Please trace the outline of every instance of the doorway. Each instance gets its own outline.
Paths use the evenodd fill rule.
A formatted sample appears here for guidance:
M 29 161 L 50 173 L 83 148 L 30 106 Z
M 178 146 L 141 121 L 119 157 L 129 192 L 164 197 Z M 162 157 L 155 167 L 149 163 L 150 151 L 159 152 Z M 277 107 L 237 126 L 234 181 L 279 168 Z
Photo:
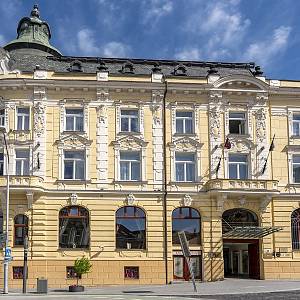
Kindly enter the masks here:
M 181 280 L 189 281 L 191 278 L 188 265 L 183 255 L 174 255 L 173 258 L 173 264 L 174 276 L 173 274 L 174 279 Z M 201 280 L 202 276 L 201 267 L 202 266 L 201 255 L 195 255 L 191 256 L 190 261 L 194 274 L 195 279 Z
M 224 273 L 224 277 L 239 278 L 243 278 L 260 279 L 259 252 L 259 239 L 247 240 L 238 239 L 234 240 L 224 239 L 223 242 Z

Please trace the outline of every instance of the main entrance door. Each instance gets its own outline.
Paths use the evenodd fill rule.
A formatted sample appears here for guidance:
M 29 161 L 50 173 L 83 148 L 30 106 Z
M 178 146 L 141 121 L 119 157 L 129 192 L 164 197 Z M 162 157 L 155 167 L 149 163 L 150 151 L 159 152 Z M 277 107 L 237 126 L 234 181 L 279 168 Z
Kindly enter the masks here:
M 184 256 L 180 255 L 174 255 L 173 257 L 173 261 L 174 279 L 186 280 L 186 281 L 190 280 L 191 276 L 189 270 L 188 265 Z M 195 279 L 200 279 L 202 278 L 201 273 L 201 255 L 195 255 L 190 258 L 191 265 L 194 273 Z
M 236 233 L 232 234 L 233 237 L 228 238 L 235 228 L 240 229 L 241 235 L 246 235 L 250 229 L 258 227 L 258 218 L 254 213 L 245 209 L 230 209 L 232 210 L 225 211 L 222 218 L 223 242 L 224 275 L 225 277 L 246 278 L 260 279 L 260 268 L 259 261 L 260 263 L 259 248 L 259 238 L 254 238 L 246 239 Z

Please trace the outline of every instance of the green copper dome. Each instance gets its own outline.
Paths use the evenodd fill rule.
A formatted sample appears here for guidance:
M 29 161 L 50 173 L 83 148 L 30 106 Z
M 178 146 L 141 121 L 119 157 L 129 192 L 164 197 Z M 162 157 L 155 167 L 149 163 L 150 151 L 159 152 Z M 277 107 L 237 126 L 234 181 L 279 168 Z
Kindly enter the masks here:
M 18 25 L 17 32 L 17 38 L 9 43 L 3 48 L 10 52 L 17 50 L 21 50 L 39 55 L 46 55 L 61 56 L 61 53 L 57 49 L 50 45 L 49 41 L 51 38 L 51 32 L 48 23 L 40 19 L 40 14 L 38 9 L 38 5 L 34 5 L 33 9 L 31 13 L 30 17 L 25 17 L 21 19 Z

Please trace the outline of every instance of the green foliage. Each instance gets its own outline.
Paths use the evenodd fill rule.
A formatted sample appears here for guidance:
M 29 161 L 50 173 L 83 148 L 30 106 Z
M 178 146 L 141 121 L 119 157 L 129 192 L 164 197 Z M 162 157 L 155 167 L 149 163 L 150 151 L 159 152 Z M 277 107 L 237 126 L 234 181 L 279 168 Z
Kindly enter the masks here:
M 78 277 L 82 276 L 81 275 L 89 272 L 92 266 L 92 265 L 89 259 L 83 256 L 84 257 L 76 259 L 75 263 L 74 264 L 74 271 L 76 272 L 77 276 Z

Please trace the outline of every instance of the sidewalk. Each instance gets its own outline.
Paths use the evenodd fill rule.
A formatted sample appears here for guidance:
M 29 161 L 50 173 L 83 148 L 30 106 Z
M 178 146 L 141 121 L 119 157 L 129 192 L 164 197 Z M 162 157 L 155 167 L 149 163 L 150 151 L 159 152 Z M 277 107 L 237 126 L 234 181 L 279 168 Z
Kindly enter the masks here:
M 160 296 L 184 296 L 207 295 L 245 294 L 250 293 L 262 293 L 300 290 L 300 281 L 286 281 L 264 280 L 236 279 L 225 279 L 224 281 L 212 282 L 200 282 L 196 284 L 198 290 L 197 294 L 193 292 L 193 286 L 191 282 L 178 282 L 168 285 L 135 285 L 137 286 L 129 285 L 107 286 L 86 288 L 85 292 L 81 293 L 74 293 L 74 295 L 82 294 L 87 295 L 118 295 L 123 294 Z M 61 295 L 70 294 L 67 289 L 49 289 L 48 295 Z M 20 290 L 10 290 L 10 294 L 14 294 L 15 296 L 22 295 Z M 29 290 L 27 294 L 31 294 L 36 290 Z

